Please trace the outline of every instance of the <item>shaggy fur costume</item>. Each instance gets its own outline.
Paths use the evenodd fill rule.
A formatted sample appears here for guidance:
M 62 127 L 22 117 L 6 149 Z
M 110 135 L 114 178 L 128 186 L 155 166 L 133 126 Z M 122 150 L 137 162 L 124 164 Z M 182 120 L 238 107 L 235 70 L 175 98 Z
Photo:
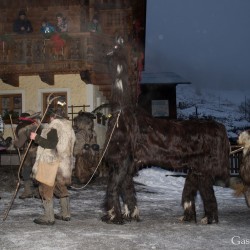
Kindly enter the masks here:
M 244 193 L 247 205 L 250 207 L 250 130 L 248 130 L 243 132 L 239 135 L 238 142 L 239 145 L 244 146 L 242 161 L 240 165 L 240 175 L 243 181 L 244 187 L 243 191 Z
M 178 121 L 158 119 L 153 117 L 137 106 L 132 101 L 131 89 L 128 82 L 127 54 L 122 38 L 118 38 L 117 43 L 108 54 L 112 59 L 112 64 L 115 71 L 114 75 L 115 77 L 112 89 L 112 101 L 116 104 L 117 109 L 113 108 L 106 137 L 106 143 L 107 145 L 114 127 L 115 129 L 109 144 L 105 158 L 109 166 L 110 172 L 108 182 L 105 205 L 107 213 L 102 217 L 102 221 L 121 224 L 124 219 L 139 219 L 139 212 L 136 201 L 133 179 L 133 175 L 140 166 L 145 165 L 150 165 L 176 169 L 186 167 L 190 170 L 183 191 L 182 202 L 184 209 L 184 221 L 196 220 L 195 203 L 195 195 L 199 191 L 203 200 L 205 216 L 204 223 L 218 222 L 218 215 L 217 204 L 213 188 L 213 181 L 216 176 L 226 180 L 229 180 L 229 158 L 230 146 L 225 127 L 221 124 L 214 121 L 204 120 L 198 120 Z M 119 198 L 123 199 L 125 211 L 122 212 Z
M 65 184 L 70 184 L 71 180 L 72 171 L 74 167 L 73 154 L 73 149 L 75 142 L 75 134 L 72 128 L 71 122 L 67 120 L 63 119 L 54 119 L 49 125 L 42 130 L 41 136 L 47 139 L 47 134 L 51 128 L 57 129 L 58 138 L 59 140 L 55 150 L 53 149 L 45 149 L 39 146 L 37 152 L 36 161 L 33 167 L 33 175 L 35 176 L 37 169 L 38 163 L 41 159 L 41 161 L 50 163 L 59 160 L 59 167 L 58 172 L 65 180 Z
M 80 111 L 74 119 L 74 127 L 76 135 L 76 141 L 74 149 L 74 154 L 76 161 L 75 165 L 74 174 L 77 179 L 80 183 L 84 183 L 88 182 L 96 167 L 99 159 L 99 145 L 97 145 L 97 138 L 96 133 L 94 130 L 94 124 L 93 120 L 95 117 L 92 113 L 84 112 Z
M 243 180 L 244 184 L 249 185 L 250 185 L 250 130 L 249 130 L 242 132 L 239 136 L 238 140 L 238 144 L 244 146 L 243 152 L 243 156 L 242 161 L 240 167 L 240 173 L 241 177 Z
M 200 192 L 204 203 L 205 217 L 207 217 L 207 223 L 218 222 L 218 215 L 216 198 L 214 194 L 213 185 L 214 178 L 221 178 L 228 182 L 229 176 L 229 160 L 230 146 L 224 126 L 214 121 L 197 120 L 179 121 L 171 121 L 153 118 L 140 108 L 123 108 L 116 129 L 115 129 L 105 157 L 110 168 L 110 174 L 107 191 L 106 201 L 107 215 L 103 217 L 103 221 L 111 221 L 115 223 L 122 223 L 122 215 L 119 198 L 120 195 L 129 210 L 129 217 L 138 209 L 136 202 L 135 193 L 133 186 L 132 177 L 139 167 L 143 165 L 150 165 L 176 169 L 180 169 L 185 167 L 189 169 L 189 173 L 185 183 L 182 199 L 182 203 L 184 208 L 184 221 L 196 220 L 195 209 L 195 197 L 197 192 Z M 113 115 L 109 122 L 107 137 L 108 138 L 117 118 L 117 114 Z M 128 190 L 132 191 L 129 195 Z

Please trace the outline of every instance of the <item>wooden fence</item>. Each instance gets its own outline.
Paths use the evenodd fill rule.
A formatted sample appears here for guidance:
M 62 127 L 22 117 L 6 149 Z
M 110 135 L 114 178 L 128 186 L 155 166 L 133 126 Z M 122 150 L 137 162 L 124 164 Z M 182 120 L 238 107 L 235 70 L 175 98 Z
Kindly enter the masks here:
M 73 124 L 73 120 L 76 115 L 77 117 L 78 112 L 82 111 L 85 112 L 87 107 L 90 107 L 90 105 L 83 105 L 79 106 L 72 105 L 68 106 L 68 107 L 70 111 L 69 113 L 68 111 L 69 119 Z
M 230 176 L 239 176 L 239 171 L 242 158 L 242 152 L 236 152 L 238 153 L 231 154 L 230 157 Z M 171 172 L 169 175 L 178 176 L 186 176 L 188 172 L 188 169 L 186 168 L 184 169 L 175 170 L 171 169 L 167 169 Z
M 239 153 L 231 154 L 230 157 L 230 172 L 231 176 L 238 176 L 239 174 L 239 170 L 242 158 L 242 152 L 237 152 Z

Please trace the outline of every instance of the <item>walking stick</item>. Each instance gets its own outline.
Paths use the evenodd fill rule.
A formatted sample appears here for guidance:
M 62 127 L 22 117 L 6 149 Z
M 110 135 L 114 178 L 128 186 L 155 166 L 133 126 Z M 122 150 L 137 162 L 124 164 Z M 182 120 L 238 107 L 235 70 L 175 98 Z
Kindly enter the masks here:
M 5 214 L 3 218 L 3 221 L 5 221 L 13 204 L 15 198 L 17 193 L 20 186 L 21 178 L 20 180 L 20 175 L 21 169 L 23 165 L 25 158 L 28 152 L 32 142 L 32 140 L 30 140 L 30 141 L 27 148 L 25 153 L 23 157 L 22 158 L 18 171 L 18 180 L 16 188 L 11 200 L 11 201 L 8 207 L 5 212 Z M 37 127 L 35 131 L 35 134 L 39 128 L 40 127 L 43 120 L 44 119 L 49 107 L 54 100 L 60 97 L 60 96 L 53 97 L 50 101 L 50 98 L 53 93 L 52 93 L 48 96 L 47 101 L 47 106 L 44 113 L 42 118 L 41 119 L 40 123 Z
M 10 119 L 12 132 L 14 140 L 16 139 L 13 127 L 13 123 L 11 113 L 9 116 Z M 20 162 L 21 162 L 21 156 L 19 148 L 17 148 L 18 153 Z

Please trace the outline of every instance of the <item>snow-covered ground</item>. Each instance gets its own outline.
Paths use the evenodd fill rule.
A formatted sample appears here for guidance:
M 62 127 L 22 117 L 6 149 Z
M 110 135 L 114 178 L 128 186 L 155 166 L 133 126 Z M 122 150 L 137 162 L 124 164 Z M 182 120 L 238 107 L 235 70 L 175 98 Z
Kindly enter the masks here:
M 220 222 L 218 224 L 206 225 L 190 223 L 181 223 L 178 219 L 182 214 L 181 197 L 184 181 L 183 177 L 168 176 L 168 171 L 153 167 L 140 171 L 138 176 L 134 178 L 136 185 L 138 204 L 141 216 L 141 222 L 129 222 L 123 225 L 104 224 L 100 219 L 103 214 L 102 203 L 106 187 L 105 182 L 94 182 L 81 191 L 70 190 L 72 218 L 70 222 L 56 221 L 56 225 L 50 226 L 37 225 L 32 221 L 42 212 L 41 201 L 37 199 L 20 200 L 17 197 L 6 220 L 0 223 L 0 250 L 6 250 L 16 249 L 23 250 L 71 249 L 69 250 L 82 249 L 94 250 L 127 249 L 136 250 L 163 249 L 249 249 L 250 243 L 249 227 L 250 217 L 250 211 L 242 197 L 235 197 L 231 189 L 219 187 L 215 187 L 215 192 L 218 202 Z M 0 209 L 1 215 L 10 203 L 12 193 L 0 190 L 1 199 L 0 203 Z M 198 195 L 196 206 L 198 221 L 203 217 L 203 205 Z M 54 206 L 57 212 L 59 205 L 57 199 Z
M 0 250 L 7 250 L 31 250 L 35 249 L 44 250 L 51 249 L 80 250 L 84 249 L 91 250 L 129 249 L 134 250 L 163 249 L 201 249 L 223 249 L 227 250 L 234 249 L 250 249 L 250 241 L 249 227 L 250 219 L 250 210 L 247 206 L 243 197 L 235 197 L 232 189 L 214 186 L 219 210 L 219 224 L 206 225 L 190 223 L 181 223 L 178 219 L 182 215 L 181 198 L 185 178 L 170 176 L 171 172 L 153 167 L 140 171 L 138 176 L 134 178 L 136 185 L 138 204 L 142 221 L 116 225 L 103 223 L 100 218 L 103 214 L 102 203 L 104 198 L 106 186 L 105 180 L 100 179 L 90 184 L 82 190 L 70 190 L 72 218 L 70 222 L 56 221 L 55 226 L 41 226 L 33 223 L 33 219 L 43 212 L 40 200 L 36 199 L 21 200 L 16 197 L 6 220 L 2 221 L 4 214 L 10 203 L 14 190 L 13 181 L 14 170 L 8 181 L 12 184 L 12 188 L 7 189 L 0 185 L 0 214 L 1 218 L 0 225 Z M 178 116 L 185 117 L 198 113 L 198 116 L 213 116 L 226 125 L 230 137 L 238 137 L 237 130 L 234 134 L 231 129 L 236 126 L 242 128 L 249 126 L 249 124 L 238 111 L 238 105 L 244 100 L 246 93 L 234 92 L 197 91 L 189 85 L 178 85 L 177 90 L 177 102 L 188 104 L 190 108 L 178 109 Z M 198 194 L 196 202 L 196 208 L 198 220 L 203 217 L 203 204 Z M 55 213 L 59 207 L 58 200 L 55 200 Z M 0 175 L 2 169 L 0 165 Z

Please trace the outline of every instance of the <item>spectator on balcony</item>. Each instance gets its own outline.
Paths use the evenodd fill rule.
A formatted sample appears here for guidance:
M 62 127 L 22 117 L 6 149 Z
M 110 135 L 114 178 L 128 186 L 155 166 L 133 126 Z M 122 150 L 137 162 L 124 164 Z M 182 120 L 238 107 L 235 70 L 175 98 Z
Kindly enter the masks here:
M 66 17 L 65 17 L 60 13 L 59 12 L 56 16 L 57 21 L 56 30 L 56 31 L 61 33 L 62 32 L 67 32 L 68 30 L 68 23 Z
M 97 15 L 94 15 L 91 22 L 89 23 L 88 27 L 88 31 L 98 33 L 100 33 L 102 29 L 101 28 L 101 24 L 100 26 L 99 20 Z
M 54 32 L 55 32 L 55 27 L 47 21 L 46 17 L 45 19 L 43 19 L 40 31 L 42 32 L 40 33 L 47 34 L 45 35 L 50 34 Z
M 13 31 L 19 34 L 24 34 L 33 32 L 33 28 L 31 23 L 27 18 L 26 14 L 24 10 L 21 10 L 20 9 L 18 18 L 14 21 L 13 27 Z

